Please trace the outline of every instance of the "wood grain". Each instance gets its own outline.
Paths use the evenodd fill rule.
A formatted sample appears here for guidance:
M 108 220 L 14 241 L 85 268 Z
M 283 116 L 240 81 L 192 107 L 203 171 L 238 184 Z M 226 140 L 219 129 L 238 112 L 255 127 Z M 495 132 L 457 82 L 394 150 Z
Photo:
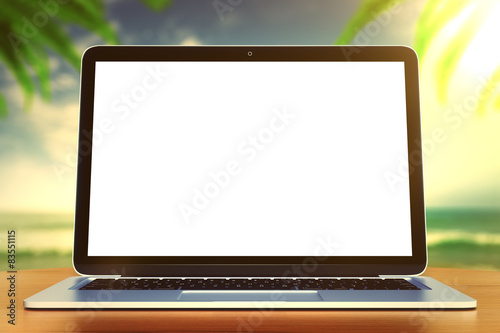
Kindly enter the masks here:
M 411 310 L 390 311 L 384 310 L 371 311 L 323 310 L 293 311 L 285 310 L 248 311 L 216 310 L 201 311 L 185 310 L 94 310 L 90 311 L 70 310 L 25 310 L 22 306 L 22 300 L 70 276 L 76 275 L 72 267 L 71 268 L 27 270 L 17 272 L 16 315 L 16 327 L 7 324 L 8 287 L 7 272 L 1 272 L 1 306 L 3 310 L 0 331 L 15 332 L 83 332 L 94 331 L 135 332 L 139 331 L 156 332 L 170 331 L 181 332 L 380 332 L 500 332 L 500 272 L 438 268 L 428 268 L 424 275 L 430 276 L 455 288 L 478 300 L 478 308 L 474 310 L 441 310 L 437 304 L 436 309 L 415 311 Z

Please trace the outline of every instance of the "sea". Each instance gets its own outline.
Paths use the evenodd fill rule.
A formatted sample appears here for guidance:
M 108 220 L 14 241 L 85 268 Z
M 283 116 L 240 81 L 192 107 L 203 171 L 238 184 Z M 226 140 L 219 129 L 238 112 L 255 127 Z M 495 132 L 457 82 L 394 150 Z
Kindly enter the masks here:
M 428 208 L 426 213 L 428 252 L 428 265 L 434 267 L 446 267 L 491 270 L 500 270 L 500 209 L 468 208 L 441 208 Z M 0 271 L 10 270 L 7 254 L 8 230 L 14 230 L 16 251 L 15 264 L 15 269 L 27 269 L 68 267 L 72 266 L 73 222 L 73 213 L 42 213 L 0 212 L 0 243 Z

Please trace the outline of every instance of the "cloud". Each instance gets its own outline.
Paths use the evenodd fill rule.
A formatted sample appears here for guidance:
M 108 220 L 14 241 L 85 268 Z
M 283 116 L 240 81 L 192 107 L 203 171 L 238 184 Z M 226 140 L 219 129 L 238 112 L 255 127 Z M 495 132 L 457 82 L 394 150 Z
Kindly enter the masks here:
M 51 72 L 55 72 L 58 71 L 61 67 L 61 62 L 62 62 L 61 58 L 57 57 L 49 57 L 49 64 L 50 70 Z
M 70 211 L 74 204 L 74 182 L 76 170 L 68 161 L 68 157 L 76 151 L 79 107 L 77 100 L 63 105 L 49 104 L 42 101 L 36 96 L 31 112 L 23 112 L 17 107 L 22 101 L 22 95 L 16 87 L 10 87 L 9 96 L 11 111 L 8 118 L 0 121 L 0 210 Z M 55 166 L 65 167 L 64 172 L 57 173 Z
M 181 45 L 202 45 L 201 41 L 196 37 L 194 36 L 189 36 L 182 40 L 180 44 Z
M 69 212 L 73 210 L 74 204 L 75 183 L 74 177 L 63 182 L 59 182 L 55 176 L 52 166 L 47 163 L 41 163 L 27 156 L 19 156 L 9 159 L 9 163 L 3 163 L 0 167 L 0 181 L 2 185 L 0 192 L 0 210 L 3 211 L 60 212 Z
M 68 73 L 61 73 L 56 75 L 54 75 L 56 76 L 52 79 L 51 84 L 52 89 L 60 91 L 65 91 L 73 89 L 78 89 L 79 87 L 79 79 L 77 74 L 73 75 L 72 75 Z
M 103 41 L 103 39 L 97 35 L 89 33 L 89 34 L 79 39 L 76 43 L 76 47 L 78 51 L 82 54 L 83 54 L 86 49 L 92 46 L 97 45 L 103 45 L 107 44 Z

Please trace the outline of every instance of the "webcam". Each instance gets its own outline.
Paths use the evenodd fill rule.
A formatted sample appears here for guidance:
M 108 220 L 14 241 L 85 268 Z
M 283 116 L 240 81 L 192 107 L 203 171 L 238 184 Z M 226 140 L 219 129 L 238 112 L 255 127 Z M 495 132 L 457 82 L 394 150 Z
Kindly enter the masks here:
M 252 56 L 253 55 L 252 51 L 248 51 L 248 56 Z

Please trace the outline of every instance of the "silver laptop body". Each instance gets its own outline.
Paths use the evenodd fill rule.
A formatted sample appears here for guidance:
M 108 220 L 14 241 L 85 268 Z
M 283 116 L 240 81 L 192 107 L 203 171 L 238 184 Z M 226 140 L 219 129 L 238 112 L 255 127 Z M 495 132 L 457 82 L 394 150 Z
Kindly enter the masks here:
M 26 308 L 156 308 L 340 309 L 475 308 L 477 301 L 431 278 L 420 276 L 427 264 L 417 56 L 411 48 L 396 46 L 99 46 L 88 49 L 82 59 L 79 146 L 73 265 L 77 274 L 23 301 Z M 411 288 L 363 287 L 387 283 L 411 284 Z

